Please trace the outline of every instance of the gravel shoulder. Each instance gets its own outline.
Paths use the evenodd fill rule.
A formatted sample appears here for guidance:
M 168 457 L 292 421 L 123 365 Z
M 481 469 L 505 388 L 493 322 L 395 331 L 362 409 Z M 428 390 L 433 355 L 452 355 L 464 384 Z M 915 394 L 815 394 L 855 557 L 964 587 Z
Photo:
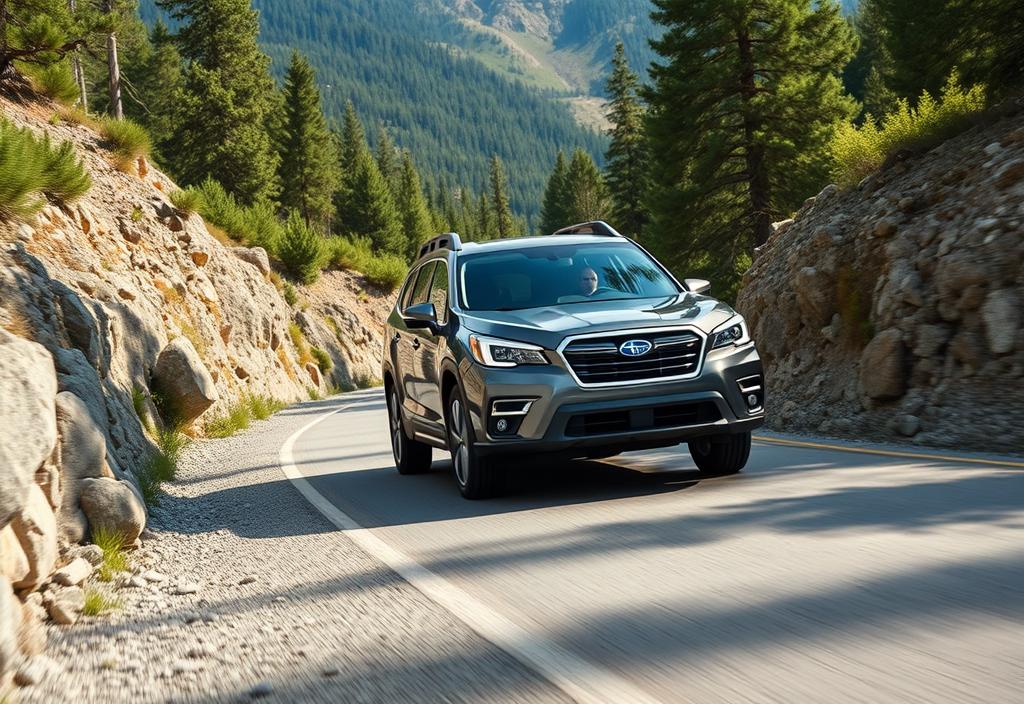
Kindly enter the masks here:
M 105 616 L 84 618 L 74 627 L 49 626 L 49 654 L 56 670 L 37 685 L 19 690 L 22 702 L 234 702 L 251 700 L 289 702 L 533 702 L 568 701 L 562 693 L 429 600 L 353 544 L 304 501 L 278 468 L 279 447 L 291 434 L 317 416 L 357 397 L 357 393 L 294 406 L 230 439 L 195 442 L 184 455 L 178 477 L 151 516 L 151 534 L 133 557 L 133 575 L 112 591 L 123 607 Z

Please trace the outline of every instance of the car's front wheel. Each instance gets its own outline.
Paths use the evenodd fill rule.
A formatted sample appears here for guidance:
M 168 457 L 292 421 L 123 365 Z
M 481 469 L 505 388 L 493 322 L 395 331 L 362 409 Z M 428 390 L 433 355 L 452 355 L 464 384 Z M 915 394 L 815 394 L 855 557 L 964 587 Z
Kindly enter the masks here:
M 424 473 L 430 469 L 432 456 L 431 447 L 408 437 L 402 424 L 400 400 L 395 389 L 391 388 L 388 393 L 387 398 L 390 434 L 394 460 L 398 472 L 403 475 Z
M 699 470 L 704 474 L 712 476 L 723 476 L 737 473 L 745 466 L 748 460 L 751 448 L 751 432 L 742 432 L 723 437 L 707 438 L 699 438 L 688 443 L 689 452 Z
M 464 397 L 458 387 L 452 389 L 447 400 L 447 418 L 448 440 L 455 477 L 461 493 L 466 499 L 480 499 L 493 496 L 498 487 L 499 472 L 493 459 L 480 456 L 474 444 Z

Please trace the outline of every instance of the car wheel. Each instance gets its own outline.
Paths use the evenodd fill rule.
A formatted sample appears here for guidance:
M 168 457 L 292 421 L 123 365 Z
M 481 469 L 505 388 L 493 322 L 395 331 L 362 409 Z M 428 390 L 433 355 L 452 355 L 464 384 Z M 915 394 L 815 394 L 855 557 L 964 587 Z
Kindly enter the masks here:
M 727 436 L 723 438 L 699 438 L 688 443 L 689 452 L 698 468 L 703 474 L 711 476 L 724 476 L 737 473 L 745 466 L 749 457 L 751 446 L 751 432 L 744 432 Z
M 389 428 L 394 459 L 396 467 L 399 473 L 404 475 L 424 473 L 430 469 L 432 456 L 431 447 L 408 437 L 402 424 L 400 403 L 396 390 L 393 388 L 388 391 L 387 401 L 389 421 Z
M 498 472 L 493 459 L 481 457 L 476 449 L 474 444 L 464 397 L 460 389 L 454 387 L 447 400 L 447 416 L 448 440 L 455 477 L 461 493 L 466 499 L 480 499 L 493 496 L 497 488 Z

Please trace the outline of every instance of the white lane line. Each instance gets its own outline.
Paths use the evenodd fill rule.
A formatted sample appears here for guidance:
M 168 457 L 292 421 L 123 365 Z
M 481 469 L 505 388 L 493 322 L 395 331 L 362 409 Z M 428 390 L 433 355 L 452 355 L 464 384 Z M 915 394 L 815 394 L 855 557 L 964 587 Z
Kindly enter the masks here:
M 659 704 L 657 700 L 617 675 L 570 652 L 541 635 L 532 633 L 491 609 L 467 593 L 376 537 L 371 531 L 362 527 L 314 488 L 296 467 L 293 453 L 296 442 L 307 431 L 330 417 L 359 403 L 355 401 L 321 415 L 292 434 L 282 446 L 279 457 L 281 469 L 290 482 L 317 510 L 363 550 L 388 566 L 413 586 L 482 636 L 503 649 L 540 674 L 579 704 Z

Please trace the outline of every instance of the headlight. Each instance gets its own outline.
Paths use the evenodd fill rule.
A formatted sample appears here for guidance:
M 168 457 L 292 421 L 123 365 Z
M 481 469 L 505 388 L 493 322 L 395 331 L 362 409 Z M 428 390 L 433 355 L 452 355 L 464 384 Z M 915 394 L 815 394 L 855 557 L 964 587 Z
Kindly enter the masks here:
M 469 345 L 472 355 L 480 364 L 493 367 L 512 367 L 523 364 L 548 364 L 549 362 L 543 352 L 543 348 L 526 343 L 508 341 L 471 334 L 469 338 Z
M 736 345 L 743 344 L 749 341 L 749 337 L 745 323 L 742 316 L 736 315 L 714 331 L 711 337 L 711 349 L 714 349 L 731 345 Z

